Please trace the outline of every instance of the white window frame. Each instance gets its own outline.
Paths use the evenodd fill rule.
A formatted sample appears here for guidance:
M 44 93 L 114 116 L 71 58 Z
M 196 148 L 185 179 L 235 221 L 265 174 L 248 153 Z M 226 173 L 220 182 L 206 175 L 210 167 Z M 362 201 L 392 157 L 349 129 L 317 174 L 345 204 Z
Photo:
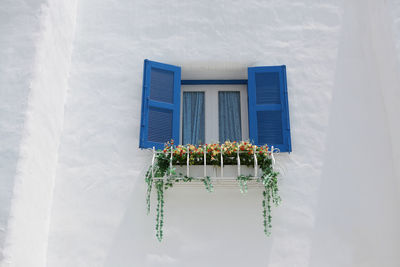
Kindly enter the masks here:
M 247 84 L 219 84 L 217 85 L 181 85 L 181 100 L 180 107 L 181 105 L 180 120 L 180 142 L 182 145 L 183 138 L 182 134 L 183 116 L 183 92 L 204 92 L 205 96 L 205 143 L 215 143 L 219 142 L 219 130 L 218 126 L 219 124 L 218 91 L 236 91 L 240 92 L 241 123 L 242 136 L 242 140 L 249 140 L 248 110 L 247 91 Z

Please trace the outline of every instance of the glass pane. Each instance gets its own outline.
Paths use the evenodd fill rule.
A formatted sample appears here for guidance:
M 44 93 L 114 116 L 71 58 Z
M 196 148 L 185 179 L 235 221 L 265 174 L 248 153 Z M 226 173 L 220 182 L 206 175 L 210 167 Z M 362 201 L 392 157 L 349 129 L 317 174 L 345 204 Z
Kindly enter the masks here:
M 239 141 L 242 139 L 241 120 L 240 94 L 240 92 L 234 91 L 235 92 L 227 91 L 221 91 L 218 93 L 219 109 L 219 139 L 220 143 L 227 141 Z
M 204 92 L 183 92 L 183 110 L 182 135 L 183 139 L 182 144 L 203 144 L 205 141 L 205 119 L 204 96 Z

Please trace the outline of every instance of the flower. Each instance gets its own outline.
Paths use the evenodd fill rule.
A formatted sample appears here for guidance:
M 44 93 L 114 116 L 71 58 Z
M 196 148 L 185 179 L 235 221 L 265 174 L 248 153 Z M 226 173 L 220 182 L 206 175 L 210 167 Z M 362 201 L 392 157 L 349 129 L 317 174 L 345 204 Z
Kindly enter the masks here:
M 254 160 L 254 155 L 256 155 L 260 158 L 269 157 L 268 145 L 258 146 L 248 141 L 232 141 L 234 142 L 226 141 L 221 144 L 217 143 L 198 145 L 189 144 L 185 145 L 179 145 L 173 146 L 173 139 L 169 142 L 166 142 L 162 151 L 167 156 L 166 159 L 170 159 L 172 153 L 173 164 L 182 164 L 187 159 L 189 159 L 189 164 L 203 164 L 204 155 L 209 154 L 210 156 L 206 158 L 211 161 L 213 165 L 218 164 L 221 156 L 226 157 L 223 159 L 226 164 L 235 164 L 237 151 L 243 152 L 240 156 L 246 164 L 251 164 Z

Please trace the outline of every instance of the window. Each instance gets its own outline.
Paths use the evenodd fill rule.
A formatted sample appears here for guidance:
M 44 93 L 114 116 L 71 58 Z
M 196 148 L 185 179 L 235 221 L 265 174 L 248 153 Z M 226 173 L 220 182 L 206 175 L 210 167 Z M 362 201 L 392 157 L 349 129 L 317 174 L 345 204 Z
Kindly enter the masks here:
M 248 132 L 247 93 L 247 85 L 216 85 L 200 84 L 198 85 L 182 85 L 181 90 L 181 132 L 180 139 L 182 144 L 198 144 L 216 142 L 247 140 L 249 139 Z
M 215 141 L 223 142 L 227 140 L 249 140 L 258 145 L 272 145 L 284 152 L 291 152 L 291 145 L 288 100 L 286 81 L 286 66 L 248 67 L 248 80 L 181 80 L 181 67 L 145 60 L 144 67 L 142 102 L 142 111 L 140 137 L 140 148 L 162 148 L 164 143 L 172 139 L 176 140 L 176 143 L 205 143 Z

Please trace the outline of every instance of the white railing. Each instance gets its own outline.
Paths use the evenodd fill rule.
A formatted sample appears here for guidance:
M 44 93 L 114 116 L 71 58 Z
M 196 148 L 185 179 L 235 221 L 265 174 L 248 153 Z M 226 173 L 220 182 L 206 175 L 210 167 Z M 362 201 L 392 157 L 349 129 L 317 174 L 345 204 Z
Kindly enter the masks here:
M 220 155 L 220 167 L 221 169 L 220 176 L 213 176 L 209 179 L 216 180 L 236 180 L 236 177 L 224 177 L 224 171 L 223 150 L 223 146 L 222 144 Z M 167 176 L 161 177 L 154 177 L 154 167 L 156 156 L 157 154 L 166 153 L 162 151 L 156 151 L 154 146 L 152 152 L 152 162 L 151 167 L 152 179 L 159 180 L 163 179 L 167 179 L 167 177 L 171 177 L 171 173 Z M 255 147 L 253 151 L 254 159 L 254 170 L 253 174 L 254 174 L 251 178 L 258 178 L 258 163 L 256 151 Z M 190 148 L 191 147 L 187 146 L 186 155 L 187 153 L 186 168 L 186 176 L 190 178 Z M 248 153 L 248 151 L 240 151 L 238 148 L 237 153 L 237 176 L 241 176 L 241 168 L 240 153 Z M 203 161 L 204 177 L 192 177 L 195 178 L 203 178 L 207 177 L 207 162 L 206 158 L 207 152 L 206 146 L 204 146 L 204 154 L 203 152 L 204 157 Z M 273 145 L 268 153 L 271 158 L 273 167 L 275 165 L 275 161 L 274 152 L 275 154 L 280 151 L 276 149 L 275 150 Z M 170 170 L 173 166 L 173 146 L 171 146 L 170 157 Z M 184 179 L 184 177 L 177 177 L 173 179 Z

